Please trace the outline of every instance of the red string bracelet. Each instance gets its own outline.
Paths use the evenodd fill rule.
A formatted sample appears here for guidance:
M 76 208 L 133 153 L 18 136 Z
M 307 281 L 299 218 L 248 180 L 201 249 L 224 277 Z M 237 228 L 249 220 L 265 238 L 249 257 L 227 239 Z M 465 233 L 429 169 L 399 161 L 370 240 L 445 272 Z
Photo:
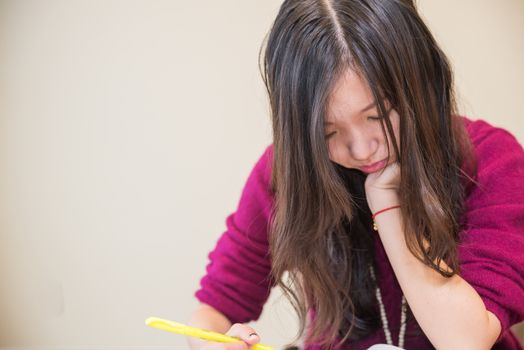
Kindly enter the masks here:
M 372 215 L 373 225 L 373 230 L 378 231 L 378 227 L 374 219 L 375 219 L 376 216 L 386 211 L 397 208 L 400 208 L 400 205 L 395 205 L 381 210 Z

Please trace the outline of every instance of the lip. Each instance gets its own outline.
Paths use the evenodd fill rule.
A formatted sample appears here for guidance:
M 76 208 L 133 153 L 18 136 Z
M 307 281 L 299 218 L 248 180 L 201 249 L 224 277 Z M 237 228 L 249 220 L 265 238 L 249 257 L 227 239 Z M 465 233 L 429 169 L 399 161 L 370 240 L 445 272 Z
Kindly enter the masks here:
M 360 168 L 363 172 L 370 173 L 375 172 L 381 169 L 386 166 L 387 160 L 388 159 L 384 159 L 380 161 L 366 166 L 361 166 Z

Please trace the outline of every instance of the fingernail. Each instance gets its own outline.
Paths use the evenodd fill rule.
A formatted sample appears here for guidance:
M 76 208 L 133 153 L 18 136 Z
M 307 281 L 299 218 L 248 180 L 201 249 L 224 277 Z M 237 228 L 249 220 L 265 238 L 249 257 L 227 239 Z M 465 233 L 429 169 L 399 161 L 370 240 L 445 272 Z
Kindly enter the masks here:
M 258 337 L 258 334 L 256 333 L 252 333 L 248 336 L 251 338 Z

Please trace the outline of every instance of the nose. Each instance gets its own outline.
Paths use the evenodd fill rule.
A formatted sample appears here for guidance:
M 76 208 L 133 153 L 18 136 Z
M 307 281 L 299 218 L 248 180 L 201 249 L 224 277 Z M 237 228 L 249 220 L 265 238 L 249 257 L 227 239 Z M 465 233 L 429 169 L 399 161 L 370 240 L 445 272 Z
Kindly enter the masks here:
M 376 160 L 374 159 L 374 155 L 378 149 L 379 143 L 377 139 L 369 135 L 364 132 L 354 132 L 351 136 L 350 140 L 348 140 L 347 145 L 351 158 L 363 165 Z

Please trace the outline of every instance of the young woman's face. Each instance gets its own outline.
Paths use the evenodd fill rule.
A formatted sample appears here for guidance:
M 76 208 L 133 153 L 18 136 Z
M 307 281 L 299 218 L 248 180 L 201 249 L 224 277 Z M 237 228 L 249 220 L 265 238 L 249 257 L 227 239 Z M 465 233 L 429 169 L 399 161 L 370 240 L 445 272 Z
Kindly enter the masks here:
M 334 162 L 346 168 L 355 168 L 367 173 L 375 172 L 396 161 L 392 137 L 389 138 L 391 157 L 387 164 L 388 150 L 385 137 L 382 132 L 381 123 L 378 114 L 378 109 L 374 102 L 373 96 L 367 82 L 359 77 L 354 71 L 348 69 L 344 75 L 337 81 L 330 97 L 327 116 L 325 122 L 325 132 L 330 158 Z M 384 103 L 392 124 L 396 139 L 399 140 L 399 115 L 394 109 L 390 109 L 389 102 L 385 99 Z

